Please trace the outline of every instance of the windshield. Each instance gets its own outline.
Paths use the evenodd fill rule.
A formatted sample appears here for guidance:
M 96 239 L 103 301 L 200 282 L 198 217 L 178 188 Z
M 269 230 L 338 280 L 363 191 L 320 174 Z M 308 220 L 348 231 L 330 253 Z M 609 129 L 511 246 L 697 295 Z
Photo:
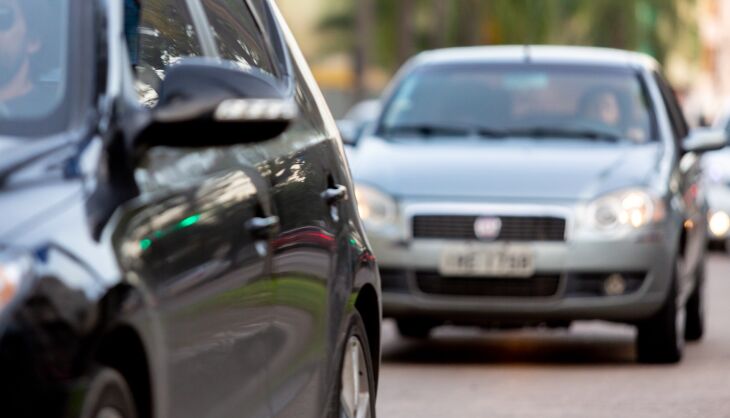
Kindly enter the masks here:
M 480 64 L 439 66 L 417 70 L 403 81 L 389 102 L 382 118 L 379 132 L 384 135 L 395 134 L 410 134 L 419 136 L 480 134 L 489 137 L 515 136 L 629 140 L 635 143 L 644 143 L 655 139 L 650 106 L 638 75 L 629 69 L 599 67 L 526 64 L 519 65 Z
M 68 29 L 69 23 L 69 0 L 0 0 L 0 135 L 36 136 L 58 132 L 67 126 L 69 117 L 68 59 L 69 45 Z

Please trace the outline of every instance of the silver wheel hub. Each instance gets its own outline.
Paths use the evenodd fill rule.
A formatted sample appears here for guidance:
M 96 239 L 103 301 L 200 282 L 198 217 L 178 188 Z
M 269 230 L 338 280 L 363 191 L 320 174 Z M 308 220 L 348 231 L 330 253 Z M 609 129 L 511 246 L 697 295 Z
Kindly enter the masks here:
M 353 335 L 347 342 L 343 359 L 342 369 L 340 402 L 341 408 L 340 418 L 368 418 L 372 417 L 370 408 L 371 398 L 368 372 L 365 358 L 365 354 L 360 340 Z

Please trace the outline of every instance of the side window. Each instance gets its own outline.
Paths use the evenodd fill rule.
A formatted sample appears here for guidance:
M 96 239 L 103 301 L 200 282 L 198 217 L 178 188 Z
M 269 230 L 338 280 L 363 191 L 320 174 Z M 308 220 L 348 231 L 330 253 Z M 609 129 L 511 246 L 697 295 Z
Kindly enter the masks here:
M 245 67 L 255 67 L 273 75 L 274 69 L 264 36 L 254 16 L 244 0 L 202 0 L 203 7 L 207 15 L 215 41 L 216 41 L 221 58 L 235 62 Z
M 142 0 L 141 20 L 139 26 L 139 58 L 137 62 L 137 89 L 141 102 L 148 106 L 154 106 L 157 101 L 160 84 L 165 74 L 167 67 L 184 57 L 191 56 L 202 56 L 202 50 L 196 30 L 185 0 Z
M 311 127 L 318 131 L 325 132 L 325 125 L 320 110 L 317 105 L 312 92 L 309 87 L 298 65 L 294 64 L 294 68 L 296 80 L 295 99 L 298 105 L 303 118 Z
M 689 129 L 680 106 L 677 100 L 674 92 L 669 85 L 660 74 L 655 73 L 655 79 L 661 91 L 664 103 L 666 107 L 671 120 L 672 127 L 676 142 L 680 144 L 683 139 L 688 135 Z

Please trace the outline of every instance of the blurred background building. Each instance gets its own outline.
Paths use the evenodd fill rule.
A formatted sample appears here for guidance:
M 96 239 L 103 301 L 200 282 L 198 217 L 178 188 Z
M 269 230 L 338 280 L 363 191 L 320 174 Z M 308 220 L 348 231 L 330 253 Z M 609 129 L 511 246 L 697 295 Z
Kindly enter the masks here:
M 689 117 L 695 122 L 702 116 L 712 119 L 730 92 L 730 0 L 366 0 L 277 0 L 300 42 L 336 116 L 342 115 L 355 101 L 377 95 L 400 65 L 412 55 L 422 50 L 453 46 L 511 44 L 559 44 L 615 47 L 648 53 L 661 62 L 686 105 Z
M 700 0 L 698 10 L 698 24 L 701 44 L 700 69 L 696 76 L 686 103 L 687 111 L 693 113 L 693 117 L 704 117 L 709 120 L 717 116 L 719 112 L 727 112 L 728 102 L 730 95 L 730 1 L 724 0 Z

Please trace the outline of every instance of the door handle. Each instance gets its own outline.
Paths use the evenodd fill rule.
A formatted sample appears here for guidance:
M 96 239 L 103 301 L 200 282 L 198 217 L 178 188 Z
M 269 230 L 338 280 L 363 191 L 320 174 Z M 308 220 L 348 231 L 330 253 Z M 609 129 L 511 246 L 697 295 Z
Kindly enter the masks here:
M 246 222 L 246 229 L 253 235 L 259 237 L 267 237 L 277 232 L 279 227 L 280 223 L 279 217 L 275 216 L 271 216 L 269 217 L 256 217 L 251 219 Z
M 348 195 L 348 190 L 345 186 L 341 185 L 337 185 L 334 187 L 328 189 L 322 193 L 322 197 L 328 205 L 333 205 L 341 201 L 346 199 Z

